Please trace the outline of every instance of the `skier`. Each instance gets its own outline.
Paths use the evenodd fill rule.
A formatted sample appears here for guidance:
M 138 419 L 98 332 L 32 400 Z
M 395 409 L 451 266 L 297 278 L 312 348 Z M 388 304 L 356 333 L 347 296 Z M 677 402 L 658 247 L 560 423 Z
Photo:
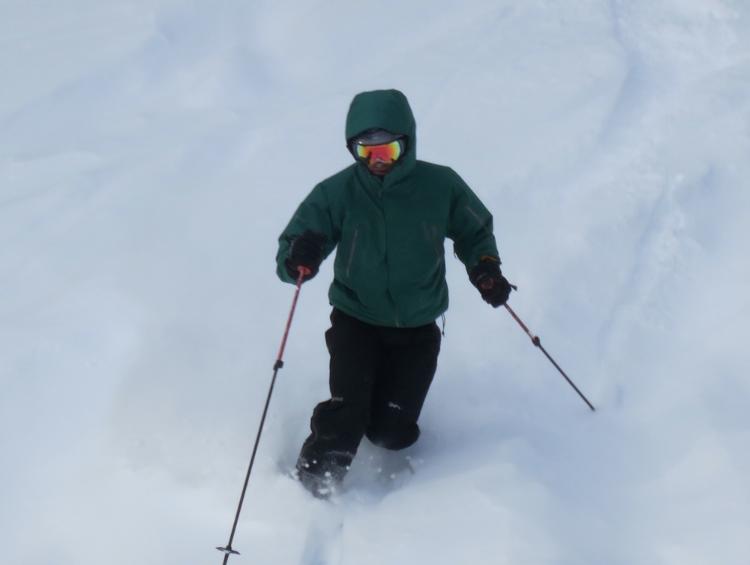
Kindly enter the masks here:
M 417 422 L 437 366 L 441 337 L 436 321 L 448 308 L 448 291 L 445 278 L 444 239 L 448 237 L 482 298 L 495 308 L 505 304 L 512 288 L 501 272 L 491 214 L 454 170 L 416 159 L 416 124 L 407 99 L 399 90 L 376 90 L 355 95 L 346 118 L 346 144 L 356 163 L 318 184 L 300 205 L 279 239 L 277 274 L 284 282 L 295 283 L 302 272 L 306 281 L 315 276 L 322 261 L 337 247 L 329 299 L 333 308 L 325 338 L 330 357 L 330 398 L 316 405 L 311 418 L 311 433 L 303 445 L 296 465 L 301 483 L 317 497 L 329 496 L 345 475 L 364 435 L 374 444 L 395 451 L 414 444 L 420 433 Z

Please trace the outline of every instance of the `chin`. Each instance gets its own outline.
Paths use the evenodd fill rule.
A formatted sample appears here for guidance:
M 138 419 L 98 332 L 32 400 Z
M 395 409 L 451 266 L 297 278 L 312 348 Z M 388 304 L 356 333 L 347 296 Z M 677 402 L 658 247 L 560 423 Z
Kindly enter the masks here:
M 390 167 L 386 169 L 370 169 L 370 172 L 375 175 L 380 176 L 384 176 L 389 173 L 392 169 Z

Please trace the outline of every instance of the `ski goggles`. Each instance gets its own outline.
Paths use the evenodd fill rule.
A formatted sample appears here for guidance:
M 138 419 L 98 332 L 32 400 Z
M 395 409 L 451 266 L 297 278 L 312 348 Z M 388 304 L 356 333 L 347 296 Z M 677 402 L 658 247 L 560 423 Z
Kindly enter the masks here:
M 404 150 L 404 143 L 403 139 L 396 139 L 387 143 L 383 143 L 374 145 L 368 145 L 358 141 L 353 142 L 353 151 L 358 158 L 366 162 L 370 162 L 379 160 L 385 162 L 395 162 L 400 158 Z

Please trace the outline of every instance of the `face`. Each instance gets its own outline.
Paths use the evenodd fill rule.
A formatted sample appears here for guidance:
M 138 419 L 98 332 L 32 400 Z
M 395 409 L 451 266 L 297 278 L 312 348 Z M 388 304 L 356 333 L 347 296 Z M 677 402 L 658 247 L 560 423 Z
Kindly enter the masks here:
M 387 161 L 379 157 L 374 157 L 370 159 L 367 165 L 370 172 L 377 176 L 384 176 L 390 172 L 394 165 L 394 161 Z

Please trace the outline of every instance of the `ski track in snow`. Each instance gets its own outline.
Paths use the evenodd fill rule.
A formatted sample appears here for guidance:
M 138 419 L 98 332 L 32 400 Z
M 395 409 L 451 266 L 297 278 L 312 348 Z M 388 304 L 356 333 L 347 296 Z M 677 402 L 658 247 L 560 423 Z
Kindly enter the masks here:
M 337 508 L 330 509 L 326 508 L 326 516 L 317 515 L 305 534 L 304 546 L 300 561 L 300 565 L 337 565 L 342 562 L 340 540 L 344 526 L 343 513 Z
M 417 116 L 419 157 L 455 167 L 493 211 L 505 272 L 520 288 L 512 305 L 599 409 L 593 417 L 509 318 L 483 304 L 446 246 L 451 305 L 437 376 L 422 416 L 423 436 L 409 453 L 417 470 L 391 479 L 382 453 L 365 443 L 342 494 L 333 505 L 314 500 L 277 468 L 294 462 L 314 404 L 326 397 L 327 263 L 303 291 L 256 463 L 230 563 L 335 564 L 690 565 L 744 565 L 750 550 L 750 474 L 746 325 L 750 268 L 745 258 L 750 208 L 750 7 L 740 0 L 641 0 L 489 1 L 363 5 L 315 0 L 291 3 L 227 1 L 218 7 L 182 0 L 76 0 L 67 4 L 9 2 L 0 23 L 0 378 L 0 446 L 4 455 L 0 540 L 4 562 L 23 565 L 154 564 L 215 562 L 237 499 L 292 292 L 273 275 L 276 238 L 298 202 L 317 181 L 349 164 L 342 137 L 345 111 L 354 92 L 393 86 L 407 93 Z

